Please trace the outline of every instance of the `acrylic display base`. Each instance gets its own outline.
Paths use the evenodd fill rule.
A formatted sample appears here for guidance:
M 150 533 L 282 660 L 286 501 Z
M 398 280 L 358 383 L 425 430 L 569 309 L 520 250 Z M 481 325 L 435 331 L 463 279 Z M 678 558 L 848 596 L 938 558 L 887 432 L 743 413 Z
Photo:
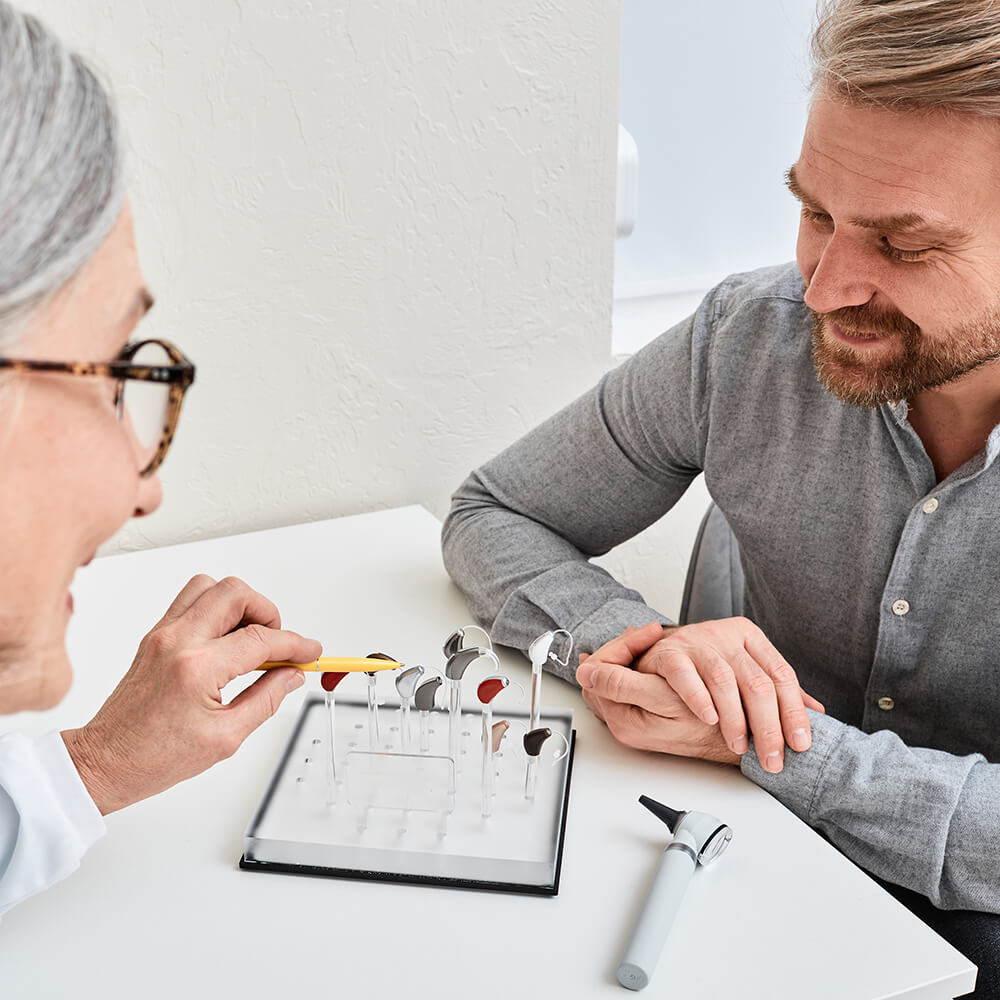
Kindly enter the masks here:
M 552 896 L 558 892 L 575 738 L 570 710 L 543 711 L 540 722 L 554 733 L 538 759 L 535 798 L 525 799 L 526 754 L 521 740 L 528 726 L 525 712 L 503 711 L 511 726 L 495 758 L 495 796 L 490 817 L 483 817 L 482 713 L 465 706 L 458 729 L 457 765 L 449 753 L 449 714 L 439 708 L 430 713 L 428 753 L 420 754 L 420 713 L 409 711 L 410 736 L 407 753 L 402 752 L 401 712 L 397 703 L 379 706 L 380 739 L 372 746 L 367 703 L 345 698 L 336 698 L 337 781 L 331 794 L 329 762 L 329 714 L 321 695 L 307 698 L 272 779 L 245 833 L 242 869 L 449 886 Z M 562 734 L 569 748 L 562 760 L 553 760 L 563 745 L 555 734 Z

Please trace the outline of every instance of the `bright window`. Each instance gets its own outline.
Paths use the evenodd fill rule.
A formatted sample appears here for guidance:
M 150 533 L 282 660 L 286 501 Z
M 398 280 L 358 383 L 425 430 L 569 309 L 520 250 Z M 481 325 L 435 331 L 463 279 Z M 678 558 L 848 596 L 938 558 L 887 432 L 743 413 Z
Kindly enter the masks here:
M 624 0 L 620 119 L 638 147 L 638 191 L 636 223 L 630 236 L 617 240 L 613 353 L 631 353 L 692 311 L 708 289 L 728 274 L 793 259 L 798 216 L 797 206 L 784 187 L 783 176 L 798 154 L 807 111 L 808 41 L 816 0 L 702 0 L 698 3 Z

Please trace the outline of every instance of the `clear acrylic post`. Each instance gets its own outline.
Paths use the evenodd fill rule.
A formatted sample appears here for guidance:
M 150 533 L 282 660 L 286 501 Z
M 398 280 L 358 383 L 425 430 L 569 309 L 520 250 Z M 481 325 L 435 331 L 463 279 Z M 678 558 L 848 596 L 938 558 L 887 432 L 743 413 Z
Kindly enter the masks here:
M 368 686 L 367 690 L 369 725 L 369 741 L 370 749 L 375 750 L 379 746 L 380 738 L 376 683 L 376 672 L 367 672 Z
M 321 677 L 321 685 L 325 692 L 325 700 L 327 712 L 329 749 L 328 757 L 328 804 L 332 805 L 336 803 L 337 796 L 336 791 L 337 780 L 335 710 L 335 699 L 334 692 L 339 683 L 346 677 L 347 673 L 324 672 Z

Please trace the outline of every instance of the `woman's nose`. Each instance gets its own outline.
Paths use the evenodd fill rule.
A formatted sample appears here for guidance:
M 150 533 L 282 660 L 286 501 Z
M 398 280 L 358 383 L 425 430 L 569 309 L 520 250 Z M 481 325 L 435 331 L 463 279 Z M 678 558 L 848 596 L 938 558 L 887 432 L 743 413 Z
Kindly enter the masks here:
M 139 483 L 133 516 L 140 517 L 153 513 L 160 505 L 162 501 L 162 487 L 158 473 L 154 473 L 147 477 L 139 479 Z

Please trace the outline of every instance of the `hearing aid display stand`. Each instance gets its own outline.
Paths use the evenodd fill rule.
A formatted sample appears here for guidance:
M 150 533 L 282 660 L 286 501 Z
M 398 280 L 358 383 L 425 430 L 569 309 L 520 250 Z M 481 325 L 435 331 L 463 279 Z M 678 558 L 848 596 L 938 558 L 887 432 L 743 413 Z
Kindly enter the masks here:
M 327 706 L 321 696 L 310 696 L 304 703 L 275 772 L 245 834 L 242 869 L 460 887 L 542 895 L 557 895 L 565 831 L 575 735 L 570 709 L 544 710 L 541 722 L 566 740 L 568 751 L 560 760 L 546 753 L 540 758 L 534 798 L 525 798 L 525 775 L 528 757 L 519 739 L 504 739 L 494 757 L 495 793 L 491 815 L 483 817 L 481 713 L 465 704 L 461 716 L 457 762 L 449 755 L 449 719 L 444 709 L 430 711 L 428 752 L 420 753 L 416 717 L 408 720 L 414 733 L 404 754 L 399 703 L 381 703 L 379 740 L 373 742 L 367 701 L 342 696 L 336 703 L 336 781 L 331 795 Z M 527 729 L 528 712 L 508 709 L 503 712 L 515 730 Z

